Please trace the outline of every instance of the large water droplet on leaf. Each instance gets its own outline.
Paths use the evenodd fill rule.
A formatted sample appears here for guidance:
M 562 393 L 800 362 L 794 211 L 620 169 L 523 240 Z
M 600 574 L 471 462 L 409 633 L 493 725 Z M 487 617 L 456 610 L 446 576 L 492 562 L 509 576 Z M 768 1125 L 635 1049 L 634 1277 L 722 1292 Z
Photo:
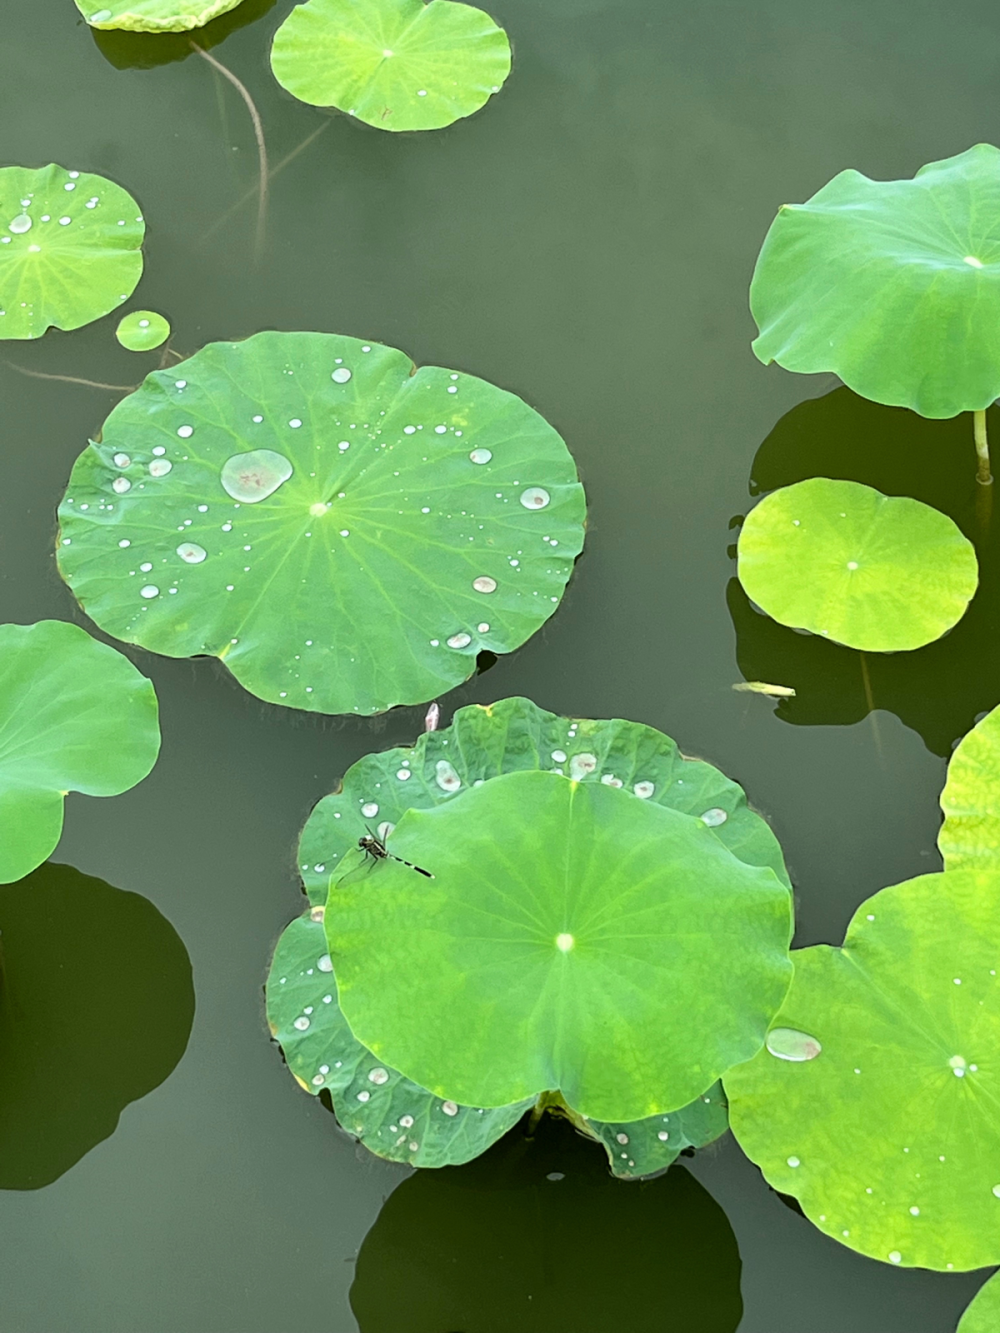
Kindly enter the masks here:
M 821 1053 L 822 1048 L 820 1042 L 814 1037 L 804 1032 L 789 1027 L 775 1027 L 769 1032 L 766 1039 L 767 1050 L 777 1058 L 794 1062 L 803 1062 L 813 1059 Z
M 275 451 L 263 449 L 235 455 L 229 458 L 223 466 L 221 473 L 222 486 L 231 497 L 243 503 L 256 503 L 270 497 L 293 473 L 293 467 L 288 459 Z

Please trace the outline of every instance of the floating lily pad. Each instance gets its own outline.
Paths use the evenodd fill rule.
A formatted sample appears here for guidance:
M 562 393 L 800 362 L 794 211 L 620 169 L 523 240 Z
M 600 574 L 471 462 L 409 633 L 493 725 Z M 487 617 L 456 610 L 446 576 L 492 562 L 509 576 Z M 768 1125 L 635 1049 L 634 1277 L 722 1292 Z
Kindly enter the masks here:
M 345 854 L 353 867 L 358 862 L 358 840 L 370 828 L 389 840 L 396 824 L 408 808 L 429 809 L 452 800 L 459 793 L 505 772 L 554 770 L 586 784 L 591 782 L 629 791 L 642 800 L 701 817 L 721 843 L 749 866 L 771 868 L 788 890 L 790 886 L 779 844 L 764 819 L 749 809 L 743 789 L 710 764 L 684 757 L 673 740 L 650 726 L 623 720 L 569 719 L 547 712 L 525 698 L 513 697 L 486 706 L 472 705 L 457 710 L 449 728 L 423 734 L 414 747 L 399 747 L 362 757 L 346 772 L 341 789 L 322 799 L 313 810 L 300 838 L 299 863 L 305 890 L 313 906 L 325 905 L 331 881 L 339 877 Z
M 340 1009 L 322 922 L 322 908 L 315 908 L 285 928 L 276 948 L 267 983 L 268 1023 L 296 1080 L 309 1093 L 329 1092 L 339 1123 L 379 1156 L 422 1168 L 463 1163 L 480 1154 L 518 1121 L 533 1101 L 486 1111 L 440 1099 L 383 1064 L 354 1037 Z
M 738 576 L 749 597 L 780 623 L 807 630 L 853 648 L 876 652 L 912 650 L 937 639 L 961 619 L 977 587 L 978 569 L 974 548 L 949 517 L 909 497 L 887 496 L 853 481 L 813 478 L 770 493 L 749 514 L 740 532 Z
M 500 89 L 511 69 L 511 54 L 506 34 L 487 14 L 477 8 L 447 0 L 367 0 L 363 6 L 351 0 L 310 0 L 295 7 L 277 32 L 271 54 L 272 69 L 279 82 L 298 99 L 314 105 L 337 108 L 374 127 L 396 131 L 442 128 L 478 110 Z
M 922 876 L 877 893 L 856 911 L 842 947 L 816 946 L 795 952 L 795 979 L 773 1027 L 799 1031 L 814 1042 L 811 1059 L 790 1053 L 785 1034 L 749 1063 L 725 1075 L 732 1129 L 744 1150 L 775 1188 L 798 1199 L 806 1216 L 824 1232 L 851 1248 L 888 1263 L 948 1270 L 973 1269 L 1000 1261 L 1000 1071 L 994 1058 L 1000 1034 L 1000 873 L 952 871 Z
M 533 634 L 555 610 L 583 543 L 585 501 L 572 458 L 555 430 L 517 397 L 474 377 L 429 366 L 416 371 L 402 352 L 341 336 L 310 333 L 261 333 L 243 343 L 212 344 L 171 372 L 156 372 L 111 412 L 102 436 L 78 458 L 61 508 L 60 570 L 91 617 L 111 635 L 171 656 L 216 655 L 249 691 L 268 701 L 321 712 L 375 712 L 432 698 L 473 674 L 478 651 L 511 652 Z
M 605 1148 L 613 1174 L 621 1179 L 642 1179 L 657 1175 L 666 1170 L 685 1149 L 703 1147 L 719 1138 L 728 1128 L 727 1105 L 721 1083 L 717 1083 L 688 1105 L 672 1112 L 629 1122 L 606 1122 L 583 1118 L 571 1113 L 569 1117 L 583 1132 L 598 1140 Z
M 803 373 L 833 372 L 856 392 L 879 403 L 908 407 L 926 417 L 947 418 L 966 410 L 983 410 L 1000 396 L 1000 234 L 994 224 L 1000 205 L 1000 150 L 981 143 L 959 155 L 923 166 L 912 180 L 874 182 L 855 170 L 842 171 L 803 205 L 783 205 L 764 240 L 751 287 L 751 307 L 760 332 L 752 347 L 760 360 Z
M 116 336 L 120 344 L 128 350 L 143 352 L 157 348 L 170 337 L 171 327 L 165 317 L 153 311 L 140 310 L 131 312 L 120 321 L 116 331 Z
M 103 177 L 51 165 L 37 170 L 18 166 L 0 168 L 0 339 L 29 339 L 39 337 L 51 326 L 71 331 L 112 311 L 130 296 L 142 275 L 144 225 L 136 203 L 124 189 Z
M 940 803 L 945 817 L 937 839 L 947 870 L 1000 869 L 1000 706 L 986 715 L 960 742 L 952 754 Z
M 126 658 L 73 624 L 44 620 L 34 625 L 0 625 L 0 884 L 17 880 L 38 866 L 55 848 L 62 830 L 64 796 L 71 790 L 94 796 L 118 795 L 139 783 L 153 768 L 160 746 L 156 696 L 151 683 Z
M 980 1289 L 960 1319 L 956 1333 L 995 1333 L 1000 1326 L 1000 1276 L 994 1274 Z
M 76 0 L 77 7 L 84 16 L 91 27 L 98 29 L 119 29 L 141 32 L 179 32 L 199 28 L 213 19 L 236 8 L 241 0 Z
M 771 869 L 750 867 L 725 848 L 702 820 L 607 786 L 537 771 L 504 774 L 432 810 L 408 809 L 391 836 L 392 853 L 425 870 L 422 876 L 398 860 L 383 859 L 365 874 L 346 873 L 332 884 L 324 920 L 342 1008 L 353 1032 L 374 1054 L 432 1092 L 460 1104 L 504 1106 L 552 1089 L 580 1114 L 608 1121 L 635 1120 L 684 1107 L 727 1069 L 757 1049 L 789 983 L 790 894 Z

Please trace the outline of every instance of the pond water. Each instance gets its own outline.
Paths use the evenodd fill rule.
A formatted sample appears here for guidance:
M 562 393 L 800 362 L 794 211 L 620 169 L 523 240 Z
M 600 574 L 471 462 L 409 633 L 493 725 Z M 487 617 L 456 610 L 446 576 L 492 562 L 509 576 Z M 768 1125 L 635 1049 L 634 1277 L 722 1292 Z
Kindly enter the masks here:
M 58 163 L 107 174 L 134 193 L 148 222 L 146 271 L 136 299 L 170 318 L 178 351 L 271 328 L 343 332 L 405 348 L 416 361 L 474 372 L 523 396 L 564 434 L 589 493 L 588 545 L 558 614 L 523 648 L 440 701 L 445 722 L 457 705 L 521 694 L 558 713 L 643 720 L 739 781 L 779 834 L 796 887 L 799 944 L 839 940 L 856 905 L 876 889 L 940 866 L 935 843 L 946 754 L 979 713 L 1000 701 L 995 550 L 970 618 L 940 645 L 863 669 L 858 655 L 767 624 L 731 583 L 733 523 L 758 491 L 826 470 L 935 502 L 969 528 L 973 467 L 970 423 L 931 423 L 861 402 L 829 380 L 793 376 L 754 361 L 746 289 L 760 241 L 779 203 L 804 199 L 845 166 L 888 179 L 1000 135 L 1000 17 L 986 0 L 865 1 L 494 0 L 487 6 L 513 37 L 515 69 L 502 94 L 475 117 L 433 134 L 390 136 L 295 102 L 270 77 L 266 51 L 292 0 L 251 0 L 209 30 L 215 54 L 245 82 L 261 113 L 273 169 L 266 234 L 255 262 L 256 149 L 249 117 L 235 90 L 180 39 L 92 35 L 69 0 L 6 0 L 0 68 L 4 162 Z M 51 1098 L 69 1097 L 89 1125 L 78 1146 L 38 1130 L 33 1182 L 4 1175 L 0 1203 L 0 1329 L 5 1333 L 307 1333 L 643 1329 L 730 1332 L 758 1333 L 948 1333 L 984 1276 L 903 1271 L 864 1259 L 823 1236 L 771 1191 L 729 1137 L 648 1186 L 617 1184 L 571 1134 L 550 1126 L 532 1146 L 513 1135 L 469 1169 L 415 1175 L 377 1160 L 337 1131 L 331 1114 L 297 1089 L 267 1038 L 261 989 L 274 940 L 300 908 L 294 841 L 311 807 L 361 754 L 415 739 L 424 708 L 363 720 L 312 716 L 260 704 L 211 660 L 175 661 L 129 650 L 159 692 L 165 743 L 152 777 L 115 801 L 71 797 L 56 861 L 148 901 L 142 913 L 101 889 L 122 965 L 118 1004 L 139 1004 L 143 970 L 159 967 L 176 1005 L 150 1023 L 147 1088 L 176 1061 L 190 987 L 171 926 L 191 957 L 196 1005 L 187 1052 L 163 1084 L 126 1107 L 116 1130 L 86 1153 L 135 1088 L 93 1044 L 92 1085 L 41 1022 L 32 1032 Z M 118 347 L 111 317 L 72 334 L 4 345 L 0 370 L 0 622 L 82 618 L 54 570 L 54 512 L 74 460 L 120 394 L 14 370 L 132 385 L 159 361 Z M 23 891 L 67 895 L 80 877 L 51 868 L 0 896 L 0 926 L 28 919 Z M 795 686 L 799 696 L 782 704 L 731 690 L 744 677 Z M 84 1003 L 87 970 L 50 1005 Z M 47 955 L 57 981 L 68 964 L 56 939 Z M 128 1029 L 108 1007 L 109 1042 Z

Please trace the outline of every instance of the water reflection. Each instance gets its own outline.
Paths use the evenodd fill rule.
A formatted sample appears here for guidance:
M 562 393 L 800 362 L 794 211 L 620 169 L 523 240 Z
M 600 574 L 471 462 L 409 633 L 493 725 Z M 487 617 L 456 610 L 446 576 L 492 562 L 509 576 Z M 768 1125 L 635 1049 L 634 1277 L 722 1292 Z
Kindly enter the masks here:
M 712 1198 L 682 1166 L 643 1186 L 613 1180 L 608 1174 L 604 1155 L 565 1124 L 546 1117 L 532 1141 L 517 1129 L 479 1159 L 462 1167 L 416 1172 L 392 1193 L 360 1249 L 350 1300 L 362 1333 L 601 1333 L 620 1327 L 634 1333 L 731 1333 L 742 1319 L 739 1252 L 727 1218 Z
M 865 654 L 791 630 L 754 611 L 738 582 L 732 579 L 726 597 L 737 636 L 737 660 L 743 677 L 794 687 L 797 696 L 781 700 L 775 711 L 782 720 L 799 725 L 848 724 L 861 720 L 873 707 L 890 711 L 920 734 L 931 751 L 944 757 L 980 714 L 1000 702 L 1000 524 L 997 514 L 985 539 L 975 515 L 976 489 L 971 413 L 948 421 L 928 421 L 904 409 L 884 407 L 864 400 L 844 387 L 801 404 L 785 415 L 761 446 L 752 465 L 750 489 L 754 496 L 816 475 L 855 480 L 889 494 L 909 495 L 950 515 L 977 547 L 981 585 L 963 620 L 944 638 L 911 653 Z M 987 417 L 994 444 L 994 469 L 1000 475 L 1000 410 L 991 407 Z
M 194 999 L 189 955 L 172 926 L 148 900 L 62 865 L 47 863 L 17 883 L 0 886 L 0 1189 L 36 1189 L 57 1179 L 93 1147 L 114 1132 L 123 1107 L 155 1088 L 169 1075 L 185 1050 L 193 1021 Z
M 193 54 L 191 41 L 208 50 L 224 41 L 233 31 L 256 21 L 272 9 L 277 0 L 242 0 L 237 8 L 196 30 L 177 33 L 142 33 L 119 30 L 90 29 L 91 34 L 97 47 L 108 62 L 117 68 L 149 68 L 183 60 Z

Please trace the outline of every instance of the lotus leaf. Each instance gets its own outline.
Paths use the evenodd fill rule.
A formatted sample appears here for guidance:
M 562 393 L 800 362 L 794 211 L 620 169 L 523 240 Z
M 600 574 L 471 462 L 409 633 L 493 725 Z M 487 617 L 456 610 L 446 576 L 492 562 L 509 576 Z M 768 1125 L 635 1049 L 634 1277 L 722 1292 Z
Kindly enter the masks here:
M 725 1076 L 732 1128 L 740 1144 L 776 1190 L 796 1196 L 806 1216 L 829 1236 L 873 1258 L 900 1265 L 963 1271 L 1000 1261 L 1000 1072 L 991 1058 L 1000 1038 L 1000 872 L 948 871 L 919 877 L 881 891 L 858 907 L 841 948 L 820 945 L 796 951 L 794 981 L 763 1052 Z
M 37 170 L 18 166 L 0 168 L 0 305 L 0 339 L 29 339 L 40 337 L 51 325 L 69 331 L 91 322 L 119 306 L 134 290 L 142 273 L 144 224 L 136 203 L 124 189 L 103 177 L 51 165 Z
M 116 336 L 120 344 L 128 350 L 139 352 L 149 351 L 158 347 L 169 338 L 171 330 L 169 322 L 161 315 L 155 312 L 146 310 L 131 311 L 120 322 L 116 331 Z
M 1000 869 L 1000 706 L 986 715 L 957 745 L 949 762 L 947 779 L 939 801 L 945 817 L 937 840 L 947 870 Z
M 989 144 L 980 144 L 956 156 L 922 167 L 913 180 L 874 182 L 855 170 L 842 171 L 803 205 L 783 205 L 765 239 L 750 288 L 751 308 L 760 332 L 752 348 L 764 365 L 774 360 L 787 369 L 807 373 L 832 371 L 860 395 L 881 403 L 911 408 L 925 417 L 948 418 L 966 410 L 983 410 L 1000 396 L 1000 151 Z
M 613 1173 L 623 1179 L 640 1179 L 660 1174 L 668 1168 L 685 1149 L 703 1147 L 719 1138 L 728 1128 L 727 1106 L 720 1083 L 716 1083 L 689 1105 L 670 1113 L 629 1122 L 605 1122 L 581 1118 L 573 1113 L 568 1116 L 578 1128 L 601 1143 L 606 1150 Z
M 430 809 L 452 800 L 456 794 L 503 773 L 554 769 L 578 781 L 598 783 L 632 792 L 641 799 L 704 818 L 718 840 L 749 866 L 770 867 L 789 890 L 790 886 L 779 845 L 765 820 L 749 809 L 742 789 L 710 764 L 684 757 L 673 740 L 651 727 L 624 720 L 566 719 L 541 709 L 525 698 L 513 697 L 486 706 L 470 705 L 457 711 L 449 728 L 424 734 L 414 747 L 399 747 L 363 757 L 348 770 L 341 789 L 319 801 L 304 828 L 299 849 L 299 865 L 307 895 L 314 907 L 326 904 L 331 878 L 339 875 L 341 859 L 347 854 L 356 861 L 358 840 L 369 828 L 387 838 L 407 809 Z
M 1000 1279 L 996 1273 L 980 1289 L 960 1319 L 956 1333 L 995 1333 L 1000 1324 Z
M 738 576 L 749 597 L 780 623 L 807 630 L 853 648 L 876 652 L 911 650 L 937 639 L 961 619 L 978 585 L 978 568 L 974 548 L 949 517 L 909 497 L 889 496 L 852 481 L 813 478 L 770 493 L 750 512 L 741 530 L 738 545 Z
M 0 884 L 18 880 L 45 860 L 56 846 L 62 830 L 64 797 L 71 789 L 92 796 L 118 795 L 139 783 L 153 768 L 160 745 L 156 697 L 152 685 L 123 655 L 91 638 L 79 626 L 57 621 L 43 621 L 33 625 L 0 625 Z
M 472 675 L 479 650 L 506 653 L 522 644 L 555 610 L 582 546 L 585 503 L 573 461 L 557 433 L 520 399 L 475 377 L 428 366 L 416 372 L 403 352 L 347 337 L 313 333 L 261 333 L 245 342 L 212 344 L 170 372 L 155 372 L 109 415 L 100 444 L 92 443 L 77 461 L 61 511 L 60 570 L 89 615 L 110 634 L 171 656 L 217 655 L 248 690 L 271 702 L 322 712 L 379 712 L 401 702 L 423 702 Z
M 329 1091 L 339 1123 L 377 1155 L 423 1168 L 465 1162 L 478 1155 L 510 1129 L 531 1105 L 531 1100 L 496 1109 L 471 1108 L 440 1099 L 381 1063 L 354 1038 L 340 1010 L 322 923 L 322 908 L 315 908 L 287 926 L 277 944 L 267 983 L 267 1012 L 272 1033 L 280 1044 L 291 1072 L 304 1089 L 313 1094 Z
M 334 0 L 310 0 L 295 7 L 277 32 L 270 57 L 276 80 L 299 100 L 318 106 L 333 106 L 376 128 L 399 131 L 441 128 L 480 109 L 504 82 L 511 68 L 510 48 L 505 32 L 482 10 L 450 0 Z
M 236 8 L 241 0 L 76 0 L 77 6 L 91 27 L 98 29 L 119 29 L 153 33 L 186 31 L 201 27 L 213 19 Z
M 425 870 L 420 877 L 400 859 L 381 859 L 374 873 L 346 873 L 332 884 L 324 920 L 342 1008 L 353 1033 L 378 1057 L 442 1098 L 469 1105 L 504 1106 L 553 1089 L 583 1116 L 626 1122 L 679 1109 L 704 1092 L 722 1072 L 757 1050 L 789 983 L 790 894 L 771 869 L 747 866 L 723 846 L 704 821 L 608 786 L 538 771 L 506 773 L 434 809 L 407 811 L 390 837 L 393 855 Z

